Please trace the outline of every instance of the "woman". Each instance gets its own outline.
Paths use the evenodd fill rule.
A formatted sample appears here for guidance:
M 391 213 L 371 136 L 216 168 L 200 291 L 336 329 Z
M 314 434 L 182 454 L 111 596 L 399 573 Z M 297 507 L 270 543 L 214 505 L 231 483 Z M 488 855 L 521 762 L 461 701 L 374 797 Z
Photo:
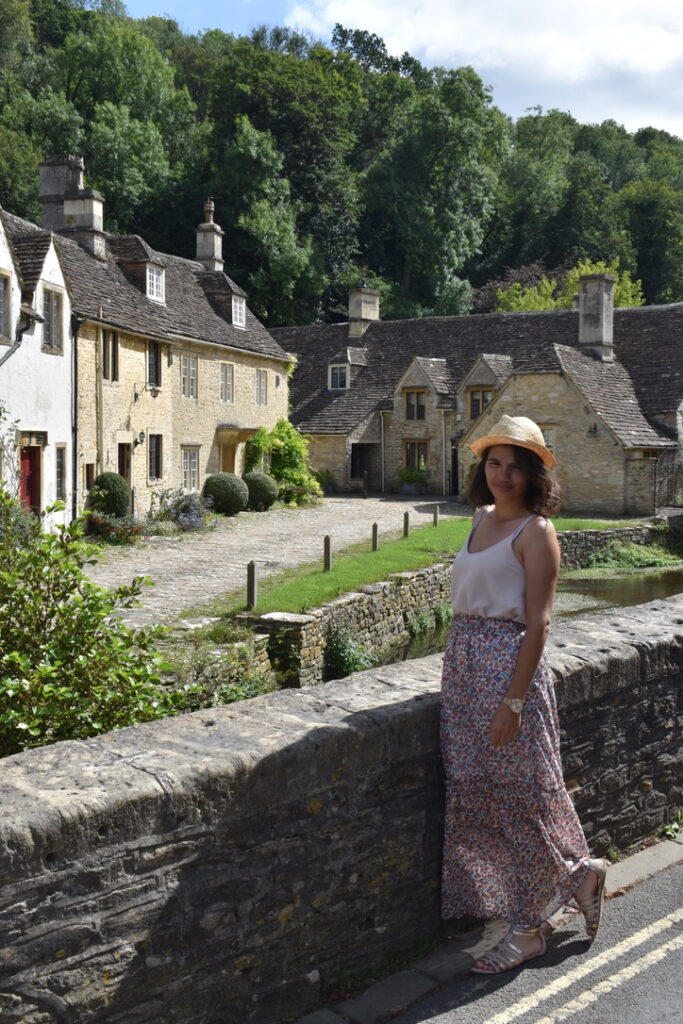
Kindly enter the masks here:
M 441 914 L 447 919 L 468 914 L 481 918 L 503 917 L 511 926 L 505 938 L 472 966 L 473 973 L 500 973 L 546 952 L 543 920 L 572 898 L 583 914 L 590 943 L 597 937 L 606 875 L 606 862 L 591 860 L 581 826 L 563 781 L 554 690 L 544 651 L 561 556 L 554 528 L 546 516 L 558 510 L 559 492 L 552 470 L 555 462 L 537 425 L 527 418 L 503 416 L 488 435 L 470 445 L 480 459 L 467 495 L 476 507 L 470 537 L 454 561 L 452 582 L 453 624 L 445 653 L 442 694 L 442 749 L 446 779 L 446 815 Z

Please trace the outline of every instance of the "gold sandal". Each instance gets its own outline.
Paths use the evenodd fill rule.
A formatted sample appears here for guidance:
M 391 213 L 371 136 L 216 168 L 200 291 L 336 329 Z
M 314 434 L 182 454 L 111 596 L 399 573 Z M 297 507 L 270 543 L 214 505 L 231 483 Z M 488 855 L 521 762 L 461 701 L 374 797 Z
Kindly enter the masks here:
M 593 894 L 586 899 L 580 900 L 574 894 L 574 899 L 584 917 L 586 933 L 591 945 L 597 936 L 601 921 L 607 870 L 607 860 L 589 860 L 589 868 L 597 875 L 597 885 Z
M 505 937 L 494 947 L 480 957 L 470 969 L 471 973 L 480 974 L 496 974 L 511 970 L 534 958 L 544 955 L 547 950 L 545 939 L 539 926 L 528 930 L 516 928 L 511 928 Z M 539 937 L 541 941 L 541 948 L 537 951 L 525 956 L 521 949 L 514 943 L 513 938 L 517 935 L 534 935 Z

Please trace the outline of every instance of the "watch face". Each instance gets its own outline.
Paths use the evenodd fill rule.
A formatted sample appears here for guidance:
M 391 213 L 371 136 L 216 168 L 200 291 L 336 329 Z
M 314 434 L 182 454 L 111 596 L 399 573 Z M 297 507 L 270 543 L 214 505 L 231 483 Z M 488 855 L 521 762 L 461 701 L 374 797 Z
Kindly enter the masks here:
M 521 699 L 513 698 L 504 698 L 503 701 L 514 713 L 521 713 L 523 708 L 523 702 Z

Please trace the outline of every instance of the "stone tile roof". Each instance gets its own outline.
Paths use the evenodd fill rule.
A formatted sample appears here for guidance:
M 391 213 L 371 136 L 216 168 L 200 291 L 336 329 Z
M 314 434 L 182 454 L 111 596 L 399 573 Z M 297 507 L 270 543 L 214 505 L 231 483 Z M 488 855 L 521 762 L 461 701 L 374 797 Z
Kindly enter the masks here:
M 511 357 L 492 353 L 486 353 L 482 355 L 482 359 L 491 370 L 498 384 L 501 385 L 510 375 L 513 371 L 513 362 Z
M 603 362 L 590 357 L 574 348 L 557 345 L 556 349 L 561 366 L 565 373 L 576 385 L 603 422 L 616 436 L 625 447 L 666 447 L 674 444 L 655 431 L 645 418 L 638 403 L 632 382 L 624 366 L 619 361 Z
M 57 233 L 51 234 L 20 218 L 0 210 L 0 215 L 15 253 L 22 279 L 38 281 L 50 238 L 54 241 L 76 314 L 96 322 L 102 322 L 127 332 L 167 340 L 181 338 L 204 341 L 281 360 L 287 360 L 287 354 L 247 307 L 245 328 L 236 327 L 209 301 L 207 281 L 212 281 L 215 292 L 217 278 L 226 295 L 234 293 L 243 297 L 245 293 L 225 275 L 207 272 L 202 263 L 156 252 L 137 236 L 106 236 L 107 254 L 105 259 L 97 259 L 73 240 Z M 166 303 L 162 304 L 149 299 L 125 272 L 125 265 L 150 261 L 166 268 Z
M 303 431 L 313 433 L 346 433 L 378 408 L 391 408 L 395 388 L 414 357 L 445 360 L 455 390 L 478 357 L 486 357 L 495 373 L 505 379 L 512 372 L 556 373 L 564 371 L 555 345 L 577 348 L 578 314 L 575 309 L 371 322 L 363 336 L 368 365 L 359 373 L 350 390 L 342 395 L 326 391 L 328 361 L 343 346 L 349 328 L 346 323 L 272 329 L 273 336 L 299 359 L 291 385 L 293 422 Z M 616 309 L 614 315 L 614 350 L 631 381 L 630 399 L 636 397 L 640 413 L 628 402 L 625 408 L 632 412 L 631 436 L 623 419 L 619 422 L 619 437 L 646 437 L 642 425 L 677 409 L 683 397 L 683 303 L 668 306 Z M 596 395 L 597 381 L 617 387 L 616 373 L 608 380 L 600 375 L 605 364 L 587 354 L 582 376 L 584 387 L 593 380 L 592 393 Z

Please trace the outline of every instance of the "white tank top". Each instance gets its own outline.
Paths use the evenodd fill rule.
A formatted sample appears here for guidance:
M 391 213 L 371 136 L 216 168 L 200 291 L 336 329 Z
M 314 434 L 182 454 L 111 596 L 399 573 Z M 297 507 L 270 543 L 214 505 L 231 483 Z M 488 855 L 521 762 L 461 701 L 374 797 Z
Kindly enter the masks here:
M 525 581 L 524 570 L 512 548 L 512 544 L 535 514 L 529 515 L 511 535 L 479 552 L 470 552 L 469 544 L 486 510 L 482 510 L 466 542 L 458 553 L 453 564 L 451 582 L 451 601 L 454 613 L 515 621 L 525 624 Z

